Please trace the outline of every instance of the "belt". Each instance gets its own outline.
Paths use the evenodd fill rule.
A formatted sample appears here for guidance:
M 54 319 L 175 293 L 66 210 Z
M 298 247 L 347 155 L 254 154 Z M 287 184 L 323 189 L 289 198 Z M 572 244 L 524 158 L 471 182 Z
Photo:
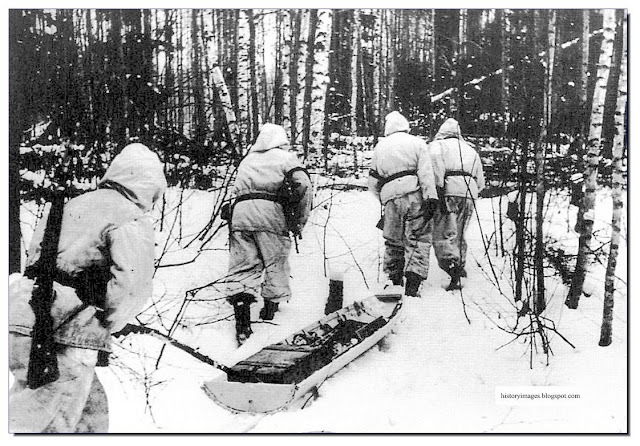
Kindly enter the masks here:
M 474 176 L 470 173 L 462 170 L 450 170 L 445 173 L 445 178 L 451 176 L 465 176 L 472 177 Z
M 271 201 L 282 204 L 280 199 L 277 195 L 266 193 L 258 192 L 253 193 L 248 193 L 240 196 L 235 199 L 235 204 L 242 201 L 253 200 L 266 200 Z
M 383 177 L 374 169 L 370 170 L 370 175 L 378 180 L 380 190 L 385 185 L 390 182 L 405 176 L 414 176 L 418 173 L 414 170 L 407 170 L 395 173 L 387 177 Z

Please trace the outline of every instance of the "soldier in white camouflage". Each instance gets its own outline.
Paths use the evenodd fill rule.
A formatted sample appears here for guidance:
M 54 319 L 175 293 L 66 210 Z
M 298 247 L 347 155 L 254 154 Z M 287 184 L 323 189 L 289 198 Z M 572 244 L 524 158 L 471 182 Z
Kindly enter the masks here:
M 462 138 L 458 122 L 450 117 L 443 123 L 434 139 L 429 145 L 441 205 L 436 213 L 433 240 L 434 251 L 440 267 L 450 275 L 451 281 L 446 290 L 461 289 L 461 278 L 467 276 L 466 266 L 467 246 L 465 234 L 475 208 L 475 201 L 485 185 L 483 169 L 480 157 L 471 145 Z
M 262 126 L 256 141 L 240 164 L 232 192 L 235 198 L 230 217 L 229 244 L 228 300 L 234 307 L 237 342 L 242 345 L 251 334 L 250 305 L 260 295 L 265 303 L 259 315 L 264 320 L 272 320 L 281 303 L 289 300 L 291 296 L 289 281 L 290 271 L 288 258 L 291 250 L 290 232 L 294 231 L 299 233 L 307 222 L 311 203 L 311 181 L 295 153 L 289 151 L 290 145 L 285 129 L 278 125 L 267 123 Z M 282 202 L 282 185 L 288 175 L 293 180 L 298 198 L 293 204 L 296 222 L 287 219 L 287 203 Z
M 374 149 L 369 180 L 369 190 L 373 192 L 384 207 L 384 219 L 383 236 L 385 240 L 384 270 L 393 285 L 402 285 L 406 276 L 405 295 L 418 296 L 421 283 L 427 278 L 431 245 L 432 218 L 437 207 L 437 195 L 433 170 L 426 143 L 421 138 L 409 134 L 410 127 L 407 119 L 395 110 L 385 117 L 385 137 L 380 140 Z

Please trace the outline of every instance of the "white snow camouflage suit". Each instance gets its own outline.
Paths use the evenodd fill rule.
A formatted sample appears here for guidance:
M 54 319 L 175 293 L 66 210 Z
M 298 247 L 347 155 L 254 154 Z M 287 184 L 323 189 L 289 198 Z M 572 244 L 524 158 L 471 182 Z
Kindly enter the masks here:
M 446 210 L 439 209 L 434 219 L 433 246 L 439 266 L 449 273 L 455 268 L 464 268 L 466 263 L 467 244 L 465 238 L 465 233 L 474 211 L 474 202 L 485 185 L 481 160 L 477 152 L 462 137 L 458 122 L 452 118 L 448 118 L 441 126 L 433 141 L 428 145 L 432 158 L 437 187 L 441 189 Z
M 295 169 L 292 174 L 294 181 L 298 183 L 298 193 L 302 198 L 299 204 L 299 214 L 298 227 L 301 232 L 308 219 L 311 203 L 311 183 L 296 155 L 288 151 L 289 143 L 285 129 L 275 124 L 266 123 L 262 127 L 257 140 L 239 166 L 232 193 L 238 201 L 233 205 L 229 236 L 229 266 L 227 291 L 229 299 L 239 293 L 248 293 L 254 296 L 261 295 L 264 300 L 280 303 L 288 301 L 291 297 L 289 257 L 291 244 L 283 207 L 280 203 L 267 199 L 240 199 L 248 194 L 265 194 L 271 197 L 277 196 L 286 174 Z
M 398 112 L 391 112 L 385 119 L 385 137 L 380 140 L 374 149 L 369 180 L 369 189 L 377 196 L 384 208 L 384 223 L 383 236 L 385 240 L 384 271 L 389 276 L 406 274 L 411 271 L 426 280 L 428 274 L 431 239 L 432 222 L 426 220 L 424 213 L 424 203 L 429 199 L 437 199 L 433 169 L 427 149 L 427 145 L 421 138 L 408 134 L 409 122 Z M 393 175 L 407 173 L 394 179 Z
M 152 279 L 154 271 L 154 236 L 152 222 L 147 213 L 167 187 L 162 165 L 157 156 L 142 144 L 130 144 L 114 159 L 95 191 L 85 193 L 69 201 L 64 207 L 56 264 L 58 270 L 54 283 L 55 298 L 52 310 L 55 332 L 54 339 L 59 347 L 57 355 L 60 378 L 35 390 L 27 387 L 27 376 L 32 328 L 36 319 L 29 304 L 35 281 L 26 275 L 12 280 L 9 290 L 9 367 L 15 380 L 9 394 L 9 426 L 11 432 L 106 432 L 109 426 L 106 395 L 94 371 L 99 351 L 110 351 L 110 334 L 118 331 L 141 310 L 152 293 Z M 84 303 L 70 280 L 89 270 L 103 272 L 106 284 L 104 291 L 104 308 Z M 27 269 L 38 260 L 49 210 L 48 208 L 33 235 L 28 255 Z

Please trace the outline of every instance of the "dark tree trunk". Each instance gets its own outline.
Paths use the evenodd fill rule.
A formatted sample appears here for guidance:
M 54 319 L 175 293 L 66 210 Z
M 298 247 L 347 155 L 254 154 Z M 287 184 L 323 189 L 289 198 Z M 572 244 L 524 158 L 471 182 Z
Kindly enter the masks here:
M 204 145 L 206 134 L 206 120 L 204 104 L 204 90 L 200 56 L 201 50 L 199 43 L 198 32 L 198 18 L 199 10 L 193 9 L 191 19 L 191 36 L 192 52 L 193 56 L 192 61 L 192 69 L 193 87 L 192 91 L 195 111 L 195 141 L 197 145 L 197 150 L 199 154 L 199 158 L 198 162 L 203 162 L 206 157 L 204 150 Z
M 112 139 L 121 148 L 126 141 L 126 109 L 127 99 L 125 95 L 126 69 L 124 62 L 122 35 L 122 16 L 120 10 L 110 11 L 111 31 L 110 35 L 112 44 L 111 68 L 112 72 L 111 80 L 112 86 L 111 100 L 113 105 L 111 121 Z
M 23 49 L 26 43 L 23 14 L 22 10 L 10 9 L 9 14 L 9 144 L 9 274 L 21 271 L 20 187 L 20 146 L 25 123 L 29 121 L 25 115 L 25 92 L 29 58 L 27 58 Z
M 143 35 L 142 39 L 143 51 L 142 50 L 143 58 L 142 77 L 145 83 L 146 100 L 143 106 L 142 125 L 141 134 L 147 142 L 153 129 L 155 116 L 156 100 L 154 93 L 150 86 L 155 84 L 153 79 L 154 65 L 152 40 L 151 9 L 143 9 Z

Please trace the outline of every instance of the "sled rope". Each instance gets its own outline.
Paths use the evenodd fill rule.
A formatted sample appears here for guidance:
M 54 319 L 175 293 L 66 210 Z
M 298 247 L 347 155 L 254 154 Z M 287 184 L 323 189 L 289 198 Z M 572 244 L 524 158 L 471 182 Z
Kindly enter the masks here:
M 122 330 L 114 335 L 115 337 L 125 336 L 132 333 L 149 335 L 173 346 L 189 354 L 200 361 L 205 363 L 226 373 L 229 373 L 230 369 L 229 367 L 199 352 L 195 349 L 178 341 L 170 336 L 166 335 L 155 329 L 148 327 L 130 324 L 127 324 Z

